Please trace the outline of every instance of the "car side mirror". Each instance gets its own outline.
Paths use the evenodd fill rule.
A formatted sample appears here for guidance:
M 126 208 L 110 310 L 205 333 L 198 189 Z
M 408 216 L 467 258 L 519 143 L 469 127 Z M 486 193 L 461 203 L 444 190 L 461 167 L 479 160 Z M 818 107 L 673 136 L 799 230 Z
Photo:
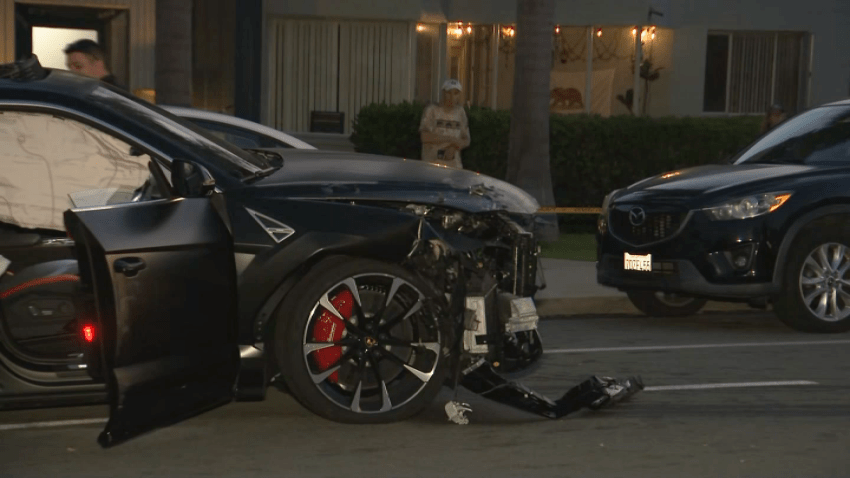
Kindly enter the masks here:
M 172 162 L 171 169 L 171 177 L 174 188 L 178 196 L 186 198 L 201 197 L 205 196 L 215 189 L 215 180 L 209 171 L 201 165 L 190 161 L 180 159 L 176 159 Z

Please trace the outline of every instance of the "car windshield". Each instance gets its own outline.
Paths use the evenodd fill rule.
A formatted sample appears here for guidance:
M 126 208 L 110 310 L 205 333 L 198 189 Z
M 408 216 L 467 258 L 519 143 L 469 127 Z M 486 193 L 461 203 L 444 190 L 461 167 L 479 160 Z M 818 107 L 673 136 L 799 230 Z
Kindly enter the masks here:
M 91 96 L 110 108 L 136 120 L 155 130 L 159 133 L 182 144 L 188 149 L 208 160 L 212 165 L 240 179 L 249 178 L 267 170 L 270 166 L 264 158 L 243 150 L 213 135 L 199 127 L 141 99 L 100 86 L 92 91 Z
M 781 124 L 737 155 L 734 160 L 734 164 L 772 163 L 793 164 L 814 164 L 850 162 L 850 105 L 837 105 L 815 108 L 793 117 Z

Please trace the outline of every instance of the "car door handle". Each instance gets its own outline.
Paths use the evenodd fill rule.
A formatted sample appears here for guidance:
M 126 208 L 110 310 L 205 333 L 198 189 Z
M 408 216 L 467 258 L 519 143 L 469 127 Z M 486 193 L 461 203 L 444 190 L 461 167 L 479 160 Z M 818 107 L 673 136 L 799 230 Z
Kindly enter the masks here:
M 134 277 L 138 272 L 146 267 L 145 263 L 142 259 L 135 257 L 130 257 L 117 260 L 113 263 L 114 270 L 119 273 L 123 273 L 126 277 Z

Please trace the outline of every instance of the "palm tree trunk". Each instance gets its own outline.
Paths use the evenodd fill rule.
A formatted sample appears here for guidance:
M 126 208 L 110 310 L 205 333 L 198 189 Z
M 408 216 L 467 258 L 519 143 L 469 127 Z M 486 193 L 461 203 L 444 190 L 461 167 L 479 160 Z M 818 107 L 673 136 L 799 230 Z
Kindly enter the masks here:
M 193 0 L 156 0 L 155 15 L 156 19 L 155 76 L 156 100 L 158 104 L 162 104 L 182 106 L 191 106 L 192 102 L 192 11 Z
M 515 73 L 510 129 L 507 180 L 523 189 L 536 198 L 541 206 L 555 206 L 550 167 L 550 155 L 549 142 L 551 57 L 554 9 L 554 0 L 517 0 L 517 35 Z M 557 241 L 558 231 L 557 220 L 553 214 L 545 218 L 546 225 L 541 232 L 541 238 L 546 241 Z

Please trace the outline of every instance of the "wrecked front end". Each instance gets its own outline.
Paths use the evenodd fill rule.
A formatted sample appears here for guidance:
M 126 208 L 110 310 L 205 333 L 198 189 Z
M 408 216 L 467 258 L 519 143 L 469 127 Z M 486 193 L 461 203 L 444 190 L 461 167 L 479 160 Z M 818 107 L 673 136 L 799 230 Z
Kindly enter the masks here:
M 584 407 L 595 409 L 607 406 L 634 394 L 644 387 L 639 378 L 620 379 L 594 376 L 574 387 L 558 400 L 551 400 L 505 378 L 505 374 L 528 373 L 543 355 L 543 347 L 538 328 L 539 318 L 533 298 L 537 290 L 545 286 L 539 259 L 540 251 L 533 229 L 535 224 L 533 215 L 509 215 L 505 212 L 467 213 L 435 206 L 405 205 L 403 209 L 420 217 L 417 235 L 405 265 L 435 285 L 446 297 L 446 314 L 454 325 L 453 369 L 448 385 L 457 391 L 459 385 L 486 398 L 548 418 L 558 418 Z M 464 425 L 468 420 L 464 413 L 470 411 L 469 405 L 453 400 L 445 405 L 449 420 Z
M 416 243 L 406 262 L 411 268 L 424 276 L 446 294 L 451 314 L 456 317 L 462 332 L 458 338 L 463 353 L 485 357 L 498 369 L 505 372 L 518 372 L 532 366 L 542 356 L 542 345 L 537 331 L 538 317 L 532 296 L 542 287 L 542 275 L 538 273 L 539 248 L 533 234 L 503 213 L 472 214 L 426 206 L 408 206 L 409 210 L 422 218 Z

